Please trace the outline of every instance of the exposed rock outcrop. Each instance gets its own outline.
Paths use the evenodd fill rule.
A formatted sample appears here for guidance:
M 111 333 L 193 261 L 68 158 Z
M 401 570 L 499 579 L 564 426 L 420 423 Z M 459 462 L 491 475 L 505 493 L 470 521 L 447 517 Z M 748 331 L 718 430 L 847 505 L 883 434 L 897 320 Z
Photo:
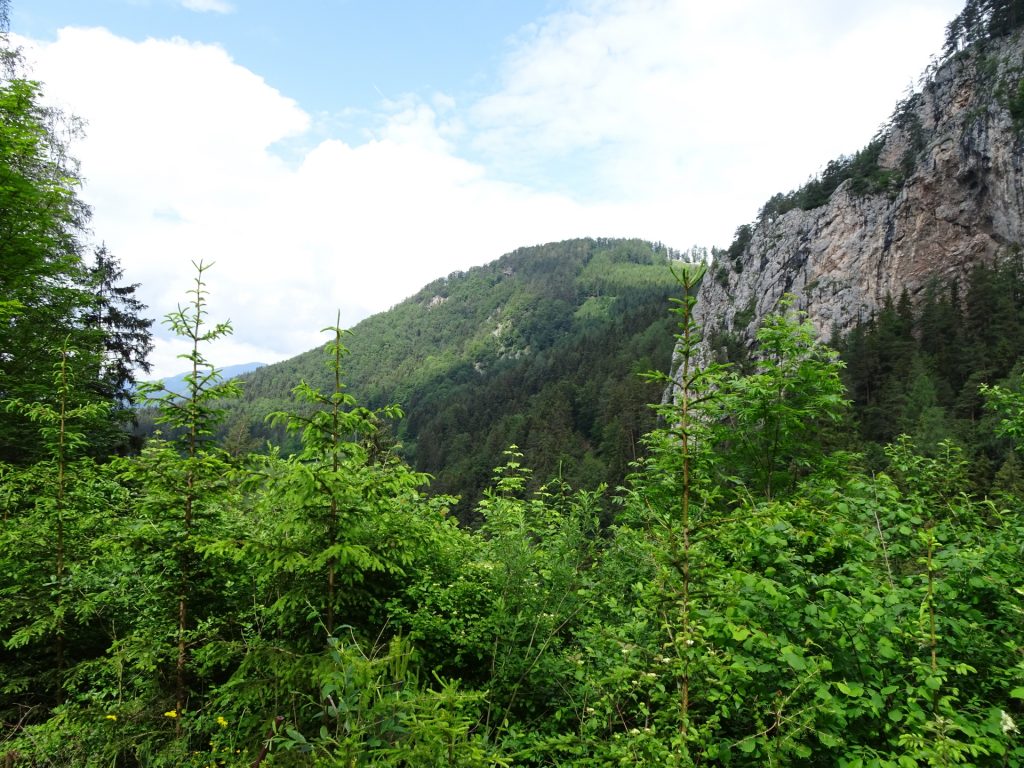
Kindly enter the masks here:
M 777 217 L 763 211 L 741 253 L 719 252 L 702 285 L 697 311 L 708 342 L 726 331 L 749 344 L 763 317 L 774 310 L 783 294 L 793 293 L 824 340 L 870 316 L 891 295 L 895 300 L 905 289 L 913 299 L 934 277 L 942 282 L 962 278 L 972 265 L 1020 247 L 1024 240 L 1024 36 L 1020 34 L 976 46 L 947 60 L 935 70 L 921 91 L 901 105 L 884 135 L 877 166 L 893 178 L 886 189 L 858 193 L 852 180 L 843 181 L 824 205 L 810 210 L 793 209 Z

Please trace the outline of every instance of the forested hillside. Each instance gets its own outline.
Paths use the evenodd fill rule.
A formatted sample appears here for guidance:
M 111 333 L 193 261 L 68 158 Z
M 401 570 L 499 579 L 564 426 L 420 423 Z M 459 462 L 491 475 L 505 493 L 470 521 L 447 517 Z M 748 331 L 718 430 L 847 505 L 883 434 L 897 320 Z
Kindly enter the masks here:
M 942 284 L 937 280 L 927 287 L 916 305 L 907 294 L 885 303 L 878 314 L 836 342 L 846 363 L 845 379 L 853 403 L 859 434 L 868 451 L 879 460 L 881 448 L 904 434 L 912 437 L 920 449 L 935 455 L 944 440 L 951 440 L 964 449 L 975 490 L 1023 490 L 1020 461 L 1010 441 L 998 436 L 997 419 L 984 408 L 984 386 L 997 385 L 1018 391 L 1024 366 L 1024 275 L 1019 253 L 992 264 L 977 264 L 964 283 Z
M 571 484 L 594 487 L 603 482 L 614 487 L 624 479 L 628 465 L 641 454 L 640 437 L 656 424 L 648 403 L 661 399 L 660 387 L 639 379 L 638 371 L 669 369 L 672 346 L 668 298 L 678 291 L 667 266 L 673 255 L 666 248 L 639 241 L 584 239 L 520 249 L 489 264 L 437 280 L 392 309 L 359 323 L 344 340 L 350 352 L 343 364 L 347 391 L 371 409 L 395 402 L 407 415 L 393 426 L 400 453 L 416 469 L 434 476 L 433 490 L 462 497 L 460 512 L 469 513 L 509 445 L 519 445 L 537 471 L 538 483 L 558 475 Z M 284 408 L 297 381 L 325 387 L 331 378 L 318 349 L 242 377 L 243 400 L 229 405 L 225 435 L 242 436 L 252 448 L 269 438 L 292 451 L 298 440 L 266 425 L 265 415 Z

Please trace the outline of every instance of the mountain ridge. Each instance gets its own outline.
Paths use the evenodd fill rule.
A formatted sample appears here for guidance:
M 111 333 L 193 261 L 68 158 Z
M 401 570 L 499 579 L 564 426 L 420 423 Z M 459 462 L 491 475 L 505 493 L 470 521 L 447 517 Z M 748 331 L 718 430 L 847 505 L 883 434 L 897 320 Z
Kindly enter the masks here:
M 439 278 L 391 309 L 363 320 L 346 335 L 345 383 L 358 402 L 373 409 L 398 402 L 407 416 L 394 426 L 394 438 L 415 468 L 435 476 L 434 490 L 464 495 L 467 509 L 514 443 L 526 454 L 526 463 L 536 470 L 535 486 L 557 476 L 582 487 L 619 483 L 642 450 L 638 439 L 655 424 L 647 404 L 661 399 L 658 386 L 641 381 L 637 373 L 648 369 L 669 370 L 673 340 L 668 298 L 678 292 L 667 263 L 682 255 L 661 245 L 638 240 L 584 238 L 517 249 L 485 265 Z M 301 380 L 315 387 L 331 388 L 321 349 L 314 349 L 242 377 L 244 400 L 231 406 L 227 431 L 238 430 L 239 421 L 254 439 L 272 441 L 288 451 L 297 449 L 296 438 L 262 423 L 267 412 L 291 409 L 286 393 Z
M 146 383 L 153 383 L 160 382 L 168 392 L 178 395 L 183 395 L 186 391 L 186 378 L 191 372 L 183 372 Z M 219 370 L 224 380 L 232 379 L 266 366 L 266 363 L 258 362 L 250 362 L 225 366 Z

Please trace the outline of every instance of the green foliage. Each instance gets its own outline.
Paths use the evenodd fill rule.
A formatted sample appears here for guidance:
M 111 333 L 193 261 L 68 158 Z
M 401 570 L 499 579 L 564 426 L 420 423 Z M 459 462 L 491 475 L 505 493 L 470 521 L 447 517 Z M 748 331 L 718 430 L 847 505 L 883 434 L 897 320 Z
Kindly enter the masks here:
M 496 471 L 494 484 L 478 506 L 483 522 L 480 532 L 462 543 L 445 569 L 433 568 L 430 579 L 416 583 L 403 601 L 391 605 L 393 613 L 420 648 L 425 665 L 488 690 L 487 708 L 482 714 L 480 726 L 493 735 L 531 742 L 516 724 L 527 722 L 543 723 L 550 717 L 561 717 L 556 707 L 575 668 L 565 662 L 565 651 L 586 604 L 590 565 L 597 545 L 599 494 L 574 493 L 559 483 L 523 498 L 531 473 L 520 465 L 521 456 L 514 447 L 507 452 L 507 463 Z
M 621 521 L 595 570 L 592 608 L 578 634 L 577 683 L 561 715 L 566 725 L 535 744 L 536 762 L 581 765 L 618 763 L 762 765 L 772 763 L 860 765 L 1018 764 L 1024 756 L 1015 738 L 1020 709 L 1009 694 L 1020 674 L 1018 653 L 1003 632 L 1016 622 L 1012 584 L 1016 555 L 1002 543 L 1021 540 L 1016 517 L 965 494 L 965 464 L 952 445 L 937 459 L 920 456 L 906 440 L 889 452 L 895 478 L 862 475 L 841 453 L 830 460 L 821 445 L 783 499 L 753 487 L 743 494 L 725 493 L 731 468 L 730 443 L 715 437 L 722 430 L 770 455 L 771 443 L 757 443 L 764 422 L 739 418 L 721 422 L 744 403 L 730 392 L 778 392 L 762 385 L 766 372 L 754 373 L 752 383 L 719 368 L 703 371 L 688 362 L 697 329 L 687 322 L 684 302 L 677 397 L 668 410 L 669 428 L 652 436 L 657 446 L 632 483 Z M 804 327 L 776 316 L 764 336 L 783 371 L 806 366 L 801 379 L 807 418 L 830 420 L 843 411 L 835 359 L 808 353 Z M 782 423 L 790 416 L 787 398 L 765 398 L 752 409 Z
M 336 617 L 342 610 L 364 612 L 375 601 L 371 574 L 399 578 L 414 559 L 417 542 L 398 538 L 393 528 L 393 506 L 400 498 L 412 506 L 420 503 L 415 489 L 427 480 L 390 455 L 373 453 L 371 441 L 383 419 L 401 417 L 396 405 L 372 411 L 358 406 L 342 382 L 342 359 L 349 353 L 342 343 L 343 329 L 335 325 L 326 329 L 335 336 L 325 349 L 332 380 L 332 389 L 326 393 L 303 382 L 293 389 L 297 402 L 315 408 L 309 416 L 299 412 L 270 414 L 269 421 L 285 423 L 289 431 L 301 431 L 302 450 L 287 460 L 272 456 L 258 462 L 249 485 L 256 485 L 274 509 L 274 521 L 267 531 L 244 550 L 247 558 L 259 557 L 268 564 L 275 580 L 264 587 L 275 596 L 267 618 L 290 622 L 298 611 L 312 609 L 322 617 L 328 638 L 336 635 Z M 355 623 L 355 615 L 345 619 Z
M 876 194 L 890 192 L 901 184 L 902 178 L 898 171 L 882 167 L 878 162 L 885 143 L 885 135 L 880 135 L 865 147 L 851 156 L 844 156 L 830 161 L 820 175 L 811 179 L 802 187 L 786 194 L 778 193 L 765 203 L 758 215 L 758 222 L 770 222 L 793 209 L 812 210 L 827 203 L 836 189 L 845 182 L 850 181 L 850 191 L 856 195 Z
M 967 0 L 964 8 L 947 26 L 943 55 L 948 57 L 956 54 L 969 46 L 1007 35 L 1024 25 L 1024 4 L 1019 0 Z
M 140 316 L 146 308 L 135 296 L 138 284 L 122 285 L 124 272 L 115 256 L 102 246 L 94 250 L 94 263 L 86 270 L 86 280 L 93 299 L 88 310 L 81 318 L 83 325 L 102 340 L 91 388 L 99 399 L 112 405 L 105 438 L 101 442 L 99 433 L 93 436 L 93 454 L 104 455 L 125 450 L 127 439 L 126 428 L 135 419 L 131 402 L 135 388 L 137 372 L 149 373 L 151 368 L 147 358 L 153 347 L 150 329 L 153 321 Z
M 734 483 L 744 492 L 771 498 L 794 489 L 798 480 L 813 470 L 822 468 L 827 447 L 835 447 L 836 426 L 842 422 L 847 405 L 837 353 L 817 343 L 813 327 L 796 312 L 769 316 L 757 333 L 759 352 L 752 372 L 730 381 L 720 394 L 719 404 L 725 429 L 719 449 Z M 789 302 L 783 302 L 783 310 L 788 310 Z
M 647 403 L 660 397 L 657 388 L 638 379 L 635 373 L 653 367 L 667 370 L 671 356 L 670 328 L 663 309 L 675 286 L 665 266 L 676 254 L 663 247 L 633 240 L 577 240 L 517 250 L 493 263 L 436 281 L 408 300 L 357 325 L 347 339 L 346 378 L 350 393 L 372 410 L 399 401 L 410 416 L 395 425 L 396 450 L 418 470 L 433 475 L 435 491 L 460 495 L 457 515 L 468 521 L 489 480 L 491 468 L 502 461 L 502 451 L 512 443 L 522 446 L 535 470 L 531 490 L 556 476 L 575 486 L 621 483 L 629 464 L 642 453 L 641 436 L 655 425 Z M 284 396 L 298 378 L 322 389 L 332 385 L 316 351 L 245 375 L 246 398 L 230 407 L 237 433 L 280 445 L 286 454 L 302 450 L 297 438 L 286 433 L 282 422 L 264 425 L 265 414 L 282 410 Z
M 983 384 L 981 388 L 981 392 L 986 401 L 989 408 L 1003 416 L 997 430 L 999 434 L 1010 438 L 1019 446 L 1024 444 L 1024 397 L 1019 390 L 1015 391 L 1002 386 L 991 386 Z
M 0 676 L 3 680 L 0 717 L 27 727 L 42 720 L 47 707 L 61 704 L 74 688 L 74 667 L 98 647 L 94 612 L 88 601 L 80 598 L 87 576 L 88 564 L 95 555 L 94 544 L 110 529 L 107 514 L 124 494 L 112 478 L 84 456 L 91 432 L 104 423 L 107 405 L 94 402 L 75 380 L 74 350 L 65 346 L 53 367 L 51 395 L 36 401 L 8 400 L 5 409 L 21 414 L 36 427 L 44 459 L 26 467 L 3 465 L 0 474 L 0 501 L 3 519 L 0 538 L 0 635 L 5 653 L 0 656 Z
M 95 352 L 95 340 L 84 337 L 76 323 L 76 315 L 91 302 L 89 294 L 83 287 L 78 238 L 88 213 L 74 193 L 78 180 L 73 167 L 68 167 L 63 148 L 49 127 L 50 113 L 42 106 L 39 83 L 19 79 L 0 80 L 0 263 L 0 293 L 7 303 L 7 319 L 0 327 L 0 393 L 6 398 L 36 399 L 49 389 L 49 369 L 55 350 L 71 335 L 71 344 L 83 357 Z M 0 418 L 0 454 L 7 462 L 31 456 L 32 427 L 11 413 Z
M 209 440 L 222 413 L 217 404 L 225 397 L 238 395 L 237 385 L 223 381 L 219 371 L 204 357 L 203 346 L 231 332 L 230 323 L 209 324 L 204 275 L 209 266 L 199 261 L 189 303 L 168 314 L 165 321 L 170 330 L 187 341 L 190 349 L 180 357 L 191 365 L 184 395 L 170 392 L 160 384 L 140 385 L 140 394 L 159 409 L 158 422 L 176 430 L 174 440 L 153 439 L 137 458 L 119 464 L 126 483 L 135 490 L 136 529 L 119 532 L 127 538 L 109 544 L 122 550 L 147 590 L 139 596 L 138 620 L 114 628 L 111 664 L 130 669 L 136 694 L 152 708 L 171 712 L 175 735 L 182 736 L 183 718 L 194 691 L 192 682 L 202 661 L 203 648 L 214 635 L 221 592 L 215 561 L 206 556 L 205 549 L 231 530 L 232 493 L 227 456 Z M 111 594 L 113 601 L 128 597 Z
M 1024 350 L 1024 287 L 1019 255 L 1008 255 L 993 265 L 979 264 L 971 271 L 964 285 L 929 284 L 915 307 L 905 295 L 897 304 L 889 300 L 871 320 L 853 329 L 841 343 L 846 368 L 843 374 L 854 406 L 855 421 L 861 439 L 867 446 L 894 441 L 901 434 L 908 434 L 925 454 L 935 454 L 943 440 L 953 440 L 964 449 L 970 464 L 971 486 L 987 490 L 1010 455 L 1010 447 L 986 407 L 981 393 L 985 386 L 1013 387 Z M 885 458 L 875 453 L 872 462 L 881 467 Z
M 80 455 L 94 409 L 80 407 L 68 352 L 58 363 L 49 399 L 9 404 L 34 418 L 49 458 L 26 468 L 0 464 L 0 620 L 3 631 L 3 749 L 9 764 L 498 766 L 713 765 L 1024 765 L 1018 725 L 1024 717 L 1024 663 L 1020 649 L 1021 499 L 1009 477 L 993 500 L 972 495 L 970 457 L 949 440 L 924 453 L 903 437 L 886 449 L 887 472 L 863 472 L 859 456 L 835 450 L 847 410 L 836 356 L 815 343 L 806 321 L 786 308 L 763 325 L 749 371 L 698 363 L 700 332 L 692 316 L 704 264 L 676 264 L 677 369 L 650 377 L 674 392 L 615 502 L 618 516 L 607 526 L 608 490 L 572 490 L 562 481 L 539 485 L 516 448 L 509 449 L 474 509 L 479 528 L 460 528 L 449 513 L 453 499 L 424 493 L 424 478 L 396 458 L 379 432 L 397 408 L 363 408 L 343 383 L 343 331 L 328 327 L 326 388 L 300 382 L 292 409 L 273 418 L 296 437 L 297 451 L 230 458 L 213 441 L 224 388 L 201 347 L 228 326 L 208 325 L 202 264 L 189 303 L 168 318 L 191 342 L 189 392 L 175 397 L 155 392 L 174 440 L 153 439 L 140 456 L 103 469 Z M 913 350 L 915 322 L 944 329 L 959 324 L 937 294 L 919 316 L 905 300 L 890 308 L 885 339 L 893 349 Z M 903 403 L 915 424 L 946 394 L 922 366 L 911 366 Z M 1020 438 L 1020 391 L 1007 382 L 984 395 L 1003 418 L 999 439 Z M 985 279 L 971 301 L 992 300 L 997 281 Z M 564 392 L 542 412 L 554 420 L 569 400 Z M 970 309 L 964 332 L 989 322 Z
M 143 365 L 149 349 L 148 322 L 137 317 L 143 308 L 132 295 L 135 287 L 118 286 L 121 272 L 105 249 L 97 249 L 97 266 L 89 269 L 81 255 L 90 210 L 77 196 L 79 181 L 76 162 L 69 156 L 62 131 L 73 137 L 80 131 L 75 121 L 44 105 L 40 83 L 10 75 L 17 63 L 18 54 L 7 49 L 4 37 L 0 59 L 4 59 L 6 76 L 0 78 L 0 264 L 0 293 L 4 320 L 0 325 L 0 397 L 28 402 L 44 399 L 49 390 L 49 366 L 62 347 L 73 347 L 80 393 L 112 405 L 106 437 L 93 433 L 93 455 L 106 455 L 122 443 L 121 430 L 125 414 L 125 391 L 132 381 L 131 367 Z M 23 411 L 10 410 L 0 413 L 0 460 L 25 464 L 37 458 L 34 430 Z
M 730 246 L 724 253 L 731 261 L 734 272 L 742 272 L 742 256 L 752 240 L 754 229 L 752 225 L 748 224 L 744 224 L 737 228 L 733 241 Z
M 287 727 L 275 741 L 276 748 L 311 756 L 316 765 L 351 765 L 498 766 L 508 765 L 474 729 L 484 697 L 481 692 L 462 692 L 457 681 L 435 677 L 437 688 L 424 688 L 417 679 L 412 647 L 400 638 L 393 639 L 386 648 L 367 655 L 361 647 L 331 638 L 328 653 L 316 675 L 320 697 L 328 702 L 322 724 L 315 734 L 305 735 L 295 728 Z

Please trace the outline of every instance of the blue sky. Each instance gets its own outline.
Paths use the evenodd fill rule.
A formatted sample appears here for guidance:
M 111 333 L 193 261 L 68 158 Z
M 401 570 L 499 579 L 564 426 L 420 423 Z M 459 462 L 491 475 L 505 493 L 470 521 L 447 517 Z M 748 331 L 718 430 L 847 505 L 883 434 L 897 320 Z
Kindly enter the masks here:
M 49 100 L 86 120 L 86 135 L 72 146 L 86 181 L 81 196 L 94 207 L 93 234 L 119 256 L 156 317 L 183 299 L 195 258 L 217 262 L 210 275 L 213 316 L 231 318 L 237 332 L 211 356 L 221 364 L 283 359 L 312 347 L 339 307 L 346 326 L 395 304 L 437 276 L 492 260 L 516 247 L 572 237 L 636 236 L 678 247 L 728 245 L 735 227 L 753 218 L 769 195 L 796 187 L 838 154 L 864 146 L 941 46 L 944 26 L 962 6 L 962 0 L 721 0 L 500 0 L 370 1 L 133 0 L 12 0 L 11 26 Z M 160 376 L 178 371 L 180 346 L 161 331 L 154 360 Z
M 355 110 L 373 111 L 383 95 L 393 99 L 405 93 L 438 90 L 466 95 L 484 91 L 494 79 L 504 52 L 516 31 L 557 7 L 551 0 L 434 0 L 425 3 L 406 0 L 304 0 L 289 2 L 232 0 L 222 6 L 230 12 L 197 12 L 174 0 L 13 0 L 12 28 L 29 38 L 51 38 L 63 26 L 100 26 L 137 42 L 149 37 L 181 37 L 193 41 L 222 45 L 239 64 L 263 75 L 271 86 L 289 95 L 312 112 L 330 112 L 342 105 Z

